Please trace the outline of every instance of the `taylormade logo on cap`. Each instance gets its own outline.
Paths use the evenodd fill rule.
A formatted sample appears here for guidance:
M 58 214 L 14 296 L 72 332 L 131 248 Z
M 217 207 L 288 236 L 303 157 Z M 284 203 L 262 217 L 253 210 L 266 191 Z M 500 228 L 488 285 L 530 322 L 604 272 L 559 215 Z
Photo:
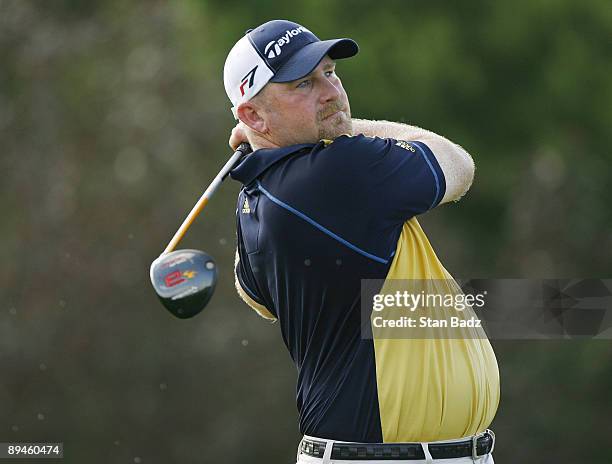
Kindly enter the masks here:
M 252 88 L 254 84 L 255 74 L 257 70 L 258 66 L 259 65 L 257 65 L 246 74 L 242 79 L 240 86 L 240 90 L 241 96 L 244 96 L 246 91 L 245 90 L 245 86 L 248 84 L 247 90 L 248 89 Z
M 233 105 L 232 110 L 234 117 L 238 119 L 236 110 L 239 105 L 248 101 L 259 93 L 268 82 L 289 82 L 303 77 L 311 72 L 326 54 L 333 59 L 345 58 L 355 55 L 358 50 L 357 44 L 350 39 L 337 39 L 321 41 L 308 29 L 294 22 L 283 20 L 273 20 L 247 32 L 234 46 L 228 54 L 224 68 L 224 84 L 226 92 Z
M 269 58 L 272 59 L 280 55 L 282 51 L 281 47 L 291 41 L 291 37 L 295 36 L 299 34 L 304 31 L 309 31 L 302 26 L 291 30 L 287 30 L 285 35 L 280 38 L 276 40 L 273 40 L 267 44 L 264 50 L 264 54 Z M 275 47 L 272 49 L 270 48 Z

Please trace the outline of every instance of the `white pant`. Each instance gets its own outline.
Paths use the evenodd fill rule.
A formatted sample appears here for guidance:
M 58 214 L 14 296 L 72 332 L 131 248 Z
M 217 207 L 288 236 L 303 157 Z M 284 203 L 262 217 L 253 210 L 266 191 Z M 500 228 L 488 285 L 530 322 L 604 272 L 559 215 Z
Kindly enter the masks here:
M 298 445 L 298 451 L 296 464 L 400 464 L 398 463 L 406 464 L 410 463 L 415 464 L 494 464 L 492 453 L 495 443 L 495 437 L 493 433 L 489 431 L 493 438 L 493 445 L 490 453 L 486 455 L 480 456 L 475 460 L 471 457 L 467 457 L 448 459 L 433 459 L 428 449 L 428 444 L 440 444 L 452 442 L 465 441 L 474 437 L 466 437 L 459 439 L 420 443 L 423 449 L 426 459 L 424 460 L 330 460 L 332 448 L 334 443 L 347 443 L 345 442 L 330 440 L 307 436 L 303 438 L 326 442 L 325 452 L 323 458 L 309 456 L 300 452 L 300 448 Z

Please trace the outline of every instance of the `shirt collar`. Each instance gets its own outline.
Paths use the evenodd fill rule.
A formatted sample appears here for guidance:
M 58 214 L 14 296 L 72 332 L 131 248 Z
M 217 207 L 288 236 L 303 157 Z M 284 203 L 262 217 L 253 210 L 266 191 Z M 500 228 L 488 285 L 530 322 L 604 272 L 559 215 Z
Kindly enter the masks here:
M 248 155 L 235 167 L 230 172 L 230 176 L 234 179 L 240 181 L 243 185 L 247 185 L 251 182 L 271 166 L 278 161 L 305 148 L 314 148 L 316 144 L 311 143 L 309 144 L 298 144 L 274 149 L 266 148 L 260 149 Z

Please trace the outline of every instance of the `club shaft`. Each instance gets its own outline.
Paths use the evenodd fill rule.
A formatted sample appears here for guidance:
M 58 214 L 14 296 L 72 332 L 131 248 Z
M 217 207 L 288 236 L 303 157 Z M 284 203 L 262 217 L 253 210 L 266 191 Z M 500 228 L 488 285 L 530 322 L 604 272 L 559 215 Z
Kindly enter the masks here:
M 241 144 L 238 149 L 230 158 L 208 187 L 194 206 L 188 215 L 174 235 L 163 252 L 162 255 L 173 251 L 181 240 L 195 219 L 205 207 L 209 200 L 221 184 L 226 176 L 243 154 L 248 150 L 248 146 L 244 146 L 247 144 Z

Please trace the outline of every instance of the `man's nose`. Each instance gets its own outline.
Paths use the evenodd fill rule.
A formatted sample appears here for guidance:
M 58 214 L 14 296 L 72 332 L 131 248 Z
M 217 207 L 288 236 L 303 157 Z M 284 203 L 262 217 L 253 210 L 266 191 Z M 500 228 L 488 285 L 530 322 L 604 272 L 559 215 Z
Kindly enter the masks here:
M 323 82 L 323 89 L 320 98 L 322 103 L 325 103 L 331 101 L 337 100 L 341 97 L 340 82 L 333 83 L 328 77 L 324 77 Z

